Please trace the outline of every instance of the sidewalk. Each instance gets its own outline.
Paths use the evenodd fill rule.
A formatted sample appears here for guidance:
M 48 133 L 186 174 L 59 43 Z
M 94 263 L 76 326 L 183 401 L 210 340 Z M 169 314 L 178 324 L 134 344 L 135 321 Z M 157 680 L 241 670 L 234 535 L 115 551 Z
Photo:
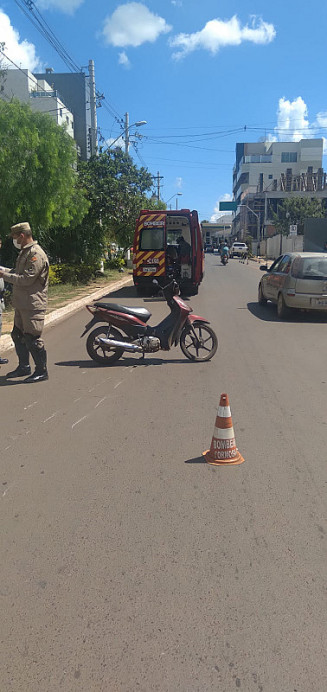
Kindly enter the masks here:
M 69 316 L 71 313 L 75 312 L 87 304 L 121 288 L 126 285 L 132 283 L 133 279 L 130 275 L 118 281 L 112 282 L 95 291 L 60 308 L 47 313 L 45 319 L 45 327 L 46 327 L 62 320 Z M 0 355 L 9 350 L 14 348 L 14 346 L 10 334 L 6 334 L 0 337 Z

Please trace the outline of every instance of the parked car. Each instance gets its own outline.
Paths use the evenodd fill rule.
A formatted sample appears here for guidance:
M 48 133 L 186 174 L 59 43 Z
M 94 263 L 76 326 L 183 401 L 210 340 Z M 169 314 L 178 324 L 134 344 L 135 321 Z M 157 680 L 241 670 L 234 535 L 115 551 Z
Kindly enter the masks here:
M 234 242 L 231 247 L 230 252 L 230 257 L 232 258 L 235 256 L 241 257 L 244 253 L 244 252 L 248 252 L 248 247 L 246 243 L 240 242 Z
M 306 253 L 290 253 L 284 254 L 277 258 L 269 268 L 265 265 L 260 266 L 261 270 L 266 272 L 260 280 L 258 288 L 258 302 L 262 305 L 269 300 L 277 304 L 277 315 L 282 319 L 288 315 L 292 308 L 321 311 L 327 313 L 327 253 Z

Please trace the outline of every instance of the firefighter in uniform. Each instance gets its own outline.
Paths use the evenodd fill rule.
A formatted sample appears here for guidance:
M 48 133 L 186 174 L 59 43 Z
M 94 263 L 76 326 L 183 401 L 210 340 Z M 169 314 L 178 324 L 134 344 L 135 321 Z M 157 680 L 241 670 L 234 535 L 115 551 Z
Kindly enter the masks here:
M 6 281 L 13 284 L 13 304 L 15 308 L 14 325 L 11 335 L 14 343 L 19 362 L 18 366 L 14 371 L 7 373 L 7 378 L 16 378 L 28 375 L 24 382 L 38 382 L 48 379 L 46 350 L 41 336 L 43 328 L 47 301 L 49 266 L 47 255 L 33 238 L 29 223 L 24 222 L 11 226 L 11 237 L 16 248 L 20 250 L 14 271 L 0 266 L 0 276 Z M 35 370 L 32 375 L 29 360 L 30 353 L 35 364 Z

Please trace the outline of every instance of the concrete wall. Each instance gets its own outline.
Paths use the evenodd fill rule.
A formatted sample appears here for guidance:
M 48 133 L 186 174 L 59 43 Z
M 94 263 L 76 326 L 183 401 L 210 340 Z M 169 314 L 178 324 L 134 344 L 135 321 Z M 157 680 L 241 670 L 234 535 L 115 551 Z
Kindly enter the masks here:
M 269 238 L 265 239 L 260 242 L 260 256 L 264 256 L 270 259 L 275 259 L 281 254 L 288 252 L 303 252 L 303 235 L 295 236 L 282 236 L 279 234 Z

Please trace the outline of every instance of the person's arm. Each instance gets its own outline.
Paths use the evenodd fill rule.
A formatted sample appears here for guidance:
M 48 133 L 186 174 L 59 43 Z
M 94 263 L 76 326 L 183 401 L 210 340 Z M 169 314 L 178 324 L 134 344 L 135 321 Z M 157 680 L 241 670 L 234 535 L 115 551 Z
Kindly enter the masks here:
M 6 268 L 1 268 L 0 275 L 8 282 L 19 287 L 25 287 L 29 286 L 33 284 L 40 274 L 43 268 L 44 264 L 42 257 L 32 253 L 28 259 L 25 266 L 24 270 L 22 274 L 17 274 L 11 270 Z

